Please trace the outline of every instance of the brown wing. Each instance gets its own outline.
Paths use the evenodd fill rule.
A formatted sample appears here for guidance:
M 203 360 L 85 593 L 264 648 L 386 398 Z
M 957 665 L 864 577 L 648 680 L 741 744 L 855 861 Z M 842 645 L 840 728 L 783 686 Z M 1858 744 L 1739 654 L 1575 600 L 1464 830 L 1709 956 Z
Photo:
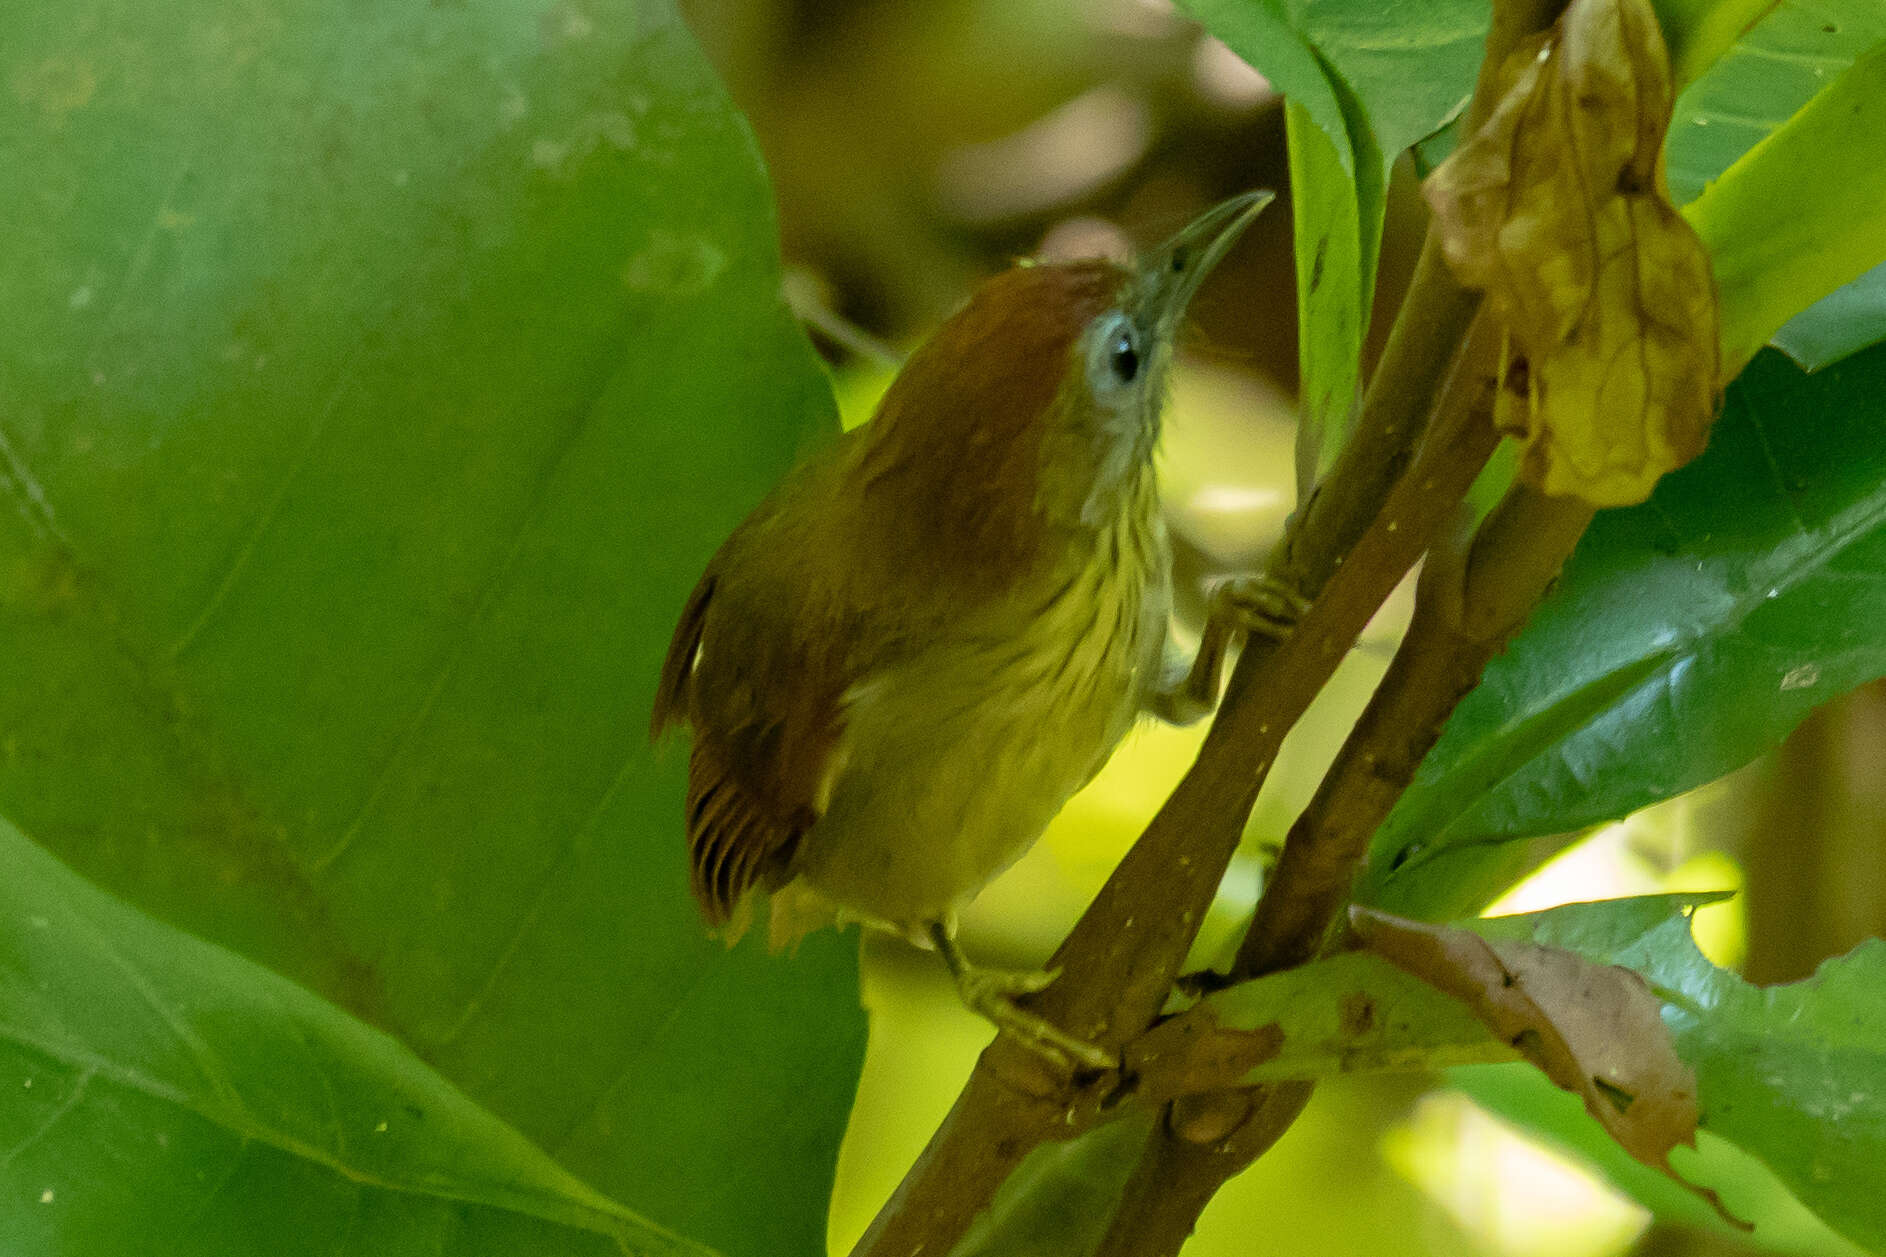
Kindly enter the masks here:
M 727 597 L 713 565 L 687 602 L 662 669 L 651 727 L 657 737 L 672 724 L 685 722 L 693 729 L 686 811 L 692 890 L 709 924 L 726 925 L 751 888 L 775 889 L 787 879 L 793 850 L 821 810 L 842 725 L 839 712 L 843 683 L 808 645 L 789 605 L 760 597 L 741 603 Z

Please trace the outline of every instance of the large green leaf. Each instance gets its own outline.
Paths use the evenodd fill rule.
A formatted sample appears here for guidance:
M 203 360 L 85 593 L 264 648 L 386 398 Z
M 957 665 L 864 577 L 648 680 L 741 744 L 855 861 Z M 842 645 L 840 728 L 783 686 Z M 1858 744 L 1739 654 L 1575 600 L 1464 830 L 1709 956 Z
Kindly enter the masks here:
M 1706 454 L 1662 482 L 1648 504 L 1599 514 L 1550 598 L 1457 710 L 1409 789 L 1379 832 L 1362 893 L 1368 902 L 1435 920 L 1478 909 L 1513 871 L 1510 839 L 1570 831 L 1617 817 L 1739 767 L 1774 745 L 1817 704 L 1886 672 L 1886 441 L 1886 347 L 1877 347 L 1809 377 L 1771 350 L 1732 385 Z
M 1749 5 L 1741 1 L 1708 5 L 1699 20 L 1723 37 L 1734 31 L 1721 56 L 1679 95 L 1666 148 L 1667 174 L 1677 204 L 1691 202 L 1755 145 L 1777 131 L 1818 94 L 1830 87 L 1863 55 L 1886 40 L 1886 7 L 1873 0 L 1785 0 L 1758 14 L 1744 14 Z M 1817 368 L 1886 337 L 1886 267 L 1879 267 L 1793 317 L 1773 339 L 1805 367 Z M 1802 170 L 1781 170 L 1777 179 L 1794 187 L 1823 187 L 1830 180 Z M 1789 259 L 1764 256 L 1765 265 L 1787 267 Z M 1756 232 L 1757 242 L 1767 249 L 1773 233 Z M 1799 209 L 1799 198 L 1789 196 L 1789 210 Z M 1806 229 L 1812 237 L 1818 226 L 1810 221 Z M 1742 28 L 1744 16 L 1760 17 Z
M 1469 1065 L 1448 1071 L 1449 1082 L 1481 1106 L 1581 1162 L 1668 1223 L 1710 1229 L 1727 1238 L 1730 1251 L 1742 1251 L 1750 1237 L 1740 1236 L 1708 1203 L 1662 1173 L 1633 1159 L 1586 1110 L 1580 1098 L 1559 1089 L 1528 1063 Z M 1798 1257 L 1867 1257 L 1867 1252 L 1828 1227 L 1827 1223 L 1802 1205 L 1757 1157 L 1703 1130 L 1694 1154 L 1679 1153 L 1675 1161 L 1694 1181 L 1710 1184 L 1743 1220 L 1755 1220 L 1754 1238 L 1761 1251 Z
M 653 680 L 674 614 L 710 549 L 830 414 L 829 393 L 779 298 L 773 219 L 753 143 L 666 1 L 470 0 L 449 5 L 334 6 L 307 0 L 192 0 L 157 6 L 44 0 L 7 6 L 0 27 L 0 160 L 16 193 L 0 210 L 9 245 L 0 262 L 0 656 L 0 804 L 77 868 L 148 910 L 285 973 L 403 1039 L 441 1072 L 609 1195 L 733 1253 L 821 1252 L 825 1195 L 862 1049 L 852 942 L 828 933 L 786 960 L 704 939 L 686 895 L 678 749 L 658 761 L 644 743 Z
M 1838 361 L 1886 337 L 1886 263 L 1882 263 L 1793 317 L 1774 334 L 1770 341 L 1805 369 L 1815 370 Z
M 401 1045 L 266 969 L 144 916 L 96 889 L 0 821 L 0 1040 L 0 1145 L 0 1240 L 11 1257 L 40 1253 L 507 1254 L 704 1254 L 587 1188 L 512 1128 L 473 1103 Z
M 1860 56 L 1844 73 L 1784 124 L 1744 154 L 1682 212 L 1707 248 L 1721 305 L 1723 358 L 1730 370 L 1747 361 L 1767 340 L 1816 304 L 1886 261 L 1886 40 Z M 1844 303 L 1809 319 L 1865 318 L 1868 308 Z M 1844 328 L 1843 335 L 1864 341 L 1886 336 L 1886 323 Z
M 1373 296 L 1389 169 L 1402 151 L 1435 130 L 1463 106 L 1472 88 L 1488 25 L 1488 0 L 1436 0 L 1420 6 L 1384 5 L 1375 0 L 1183 0 L 1181 5 L 1288 97 L 1304 419 L 1320 433 L 1324 465 L 1340 446 L 1358 388 L 1360 352 Z
M 1651 0 L 1668 48 L 1675 81 L 1679 88 L 1692 83 L 1716 63 L 1763 15 L 1775 6 L 1777 0 Z
M 1644 942 L 1643 964 L 1650 979 L 1689 998 L 1668 1014 L 1681 1054 L 1696 1066 L 1705 1128 L 1759 1157 L 1805 1203 L 1843 1234 L 1875 1252 L 1886 1250 L 1886 1199 L 1879 1191 L 1878 1167 L 1886 1161 L 1886 945 L 1874 938 L 1847 956 L 1827 961 L 1813 977 L 1781 988 L 1754 988 L 1669 938 Z
M 1688 911 L 1705 896 L 1654 896 L 1571 905 L 1539 913 L 1461 922 L 1484 937 L 1568 949 L 1596 962 L 1641 973 L 1664 1003 L 1663 1017 L 1678 1056 L 1696 1072 L 1701 1128 L 1757 1156 L 1803 1202 L 1850 1239 L 1873 1248 L 1886 1247 L 1886 1200 L 1876 1191 L 1877 1167 L 1886 1161 L 1886 941 L 1874 940 L 1796 984 L 1760 989 L 1713 965 L 1698 951 L 1690 935 Z M 1369 954 L 1348 954 L 1230 988 L 1208 998 L 1221 1027 L 1265 1033 L 1268 1051 L 1242 1080 L 1253 1083 L 1349 1072 L 1495 1061 L 1515 1054 L 1455 1001 Z
M 1873 1251 L 1886 1250 L 1886 1199 L 1878 1190 L 1878 1167 L 1886 1162 L 1886 974 L 1886 942 L 1871 940 L 1846 956 L 1830 960 L 1813 977 L 1791 984 L 1761 989 L 1710 963 L 1695 947 L 1687 922 L 1679 913 L 1649 920 L 1656 900 L 1579 904 L 1536 915 L 1483 921 L 1475 927 L 1492 937 L 1520 938 L 1563 947 L 1640 972 L 1665 1001 L 1664 1017 L 1682 1059 L 1696 1070 L 1702 1128 L 1756 1155 L 1807 1205 L 1848 1238 Z
M 1742 155 L 1781 126 L 1850 67 L 1865 52 L 1886 38 L 1886 8 L 1871 0 L 1781 0 L 1740 33 L 1709 68 L 1680 92 L 1665 147 L 1666 172 L 1674 202 L 1681 205 L 1693 200 Z

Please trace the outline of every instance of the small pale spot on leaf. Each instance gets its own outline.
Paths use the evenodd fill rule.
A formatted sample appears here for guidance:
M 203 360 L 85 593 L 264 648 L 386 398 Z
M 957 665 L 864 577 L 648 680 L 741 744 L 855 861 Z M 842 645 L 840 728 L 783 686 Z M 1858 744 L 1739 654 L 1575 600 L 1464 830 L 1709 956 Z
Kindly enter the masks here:
M 1817 664 L 1807 663 L 1790 669 L 1781 680 L 1780 687 L 1781 691 L 1787 691 L 1811 688 L 1819 682 L 1821 673 Z
M 638 134 L 635 123 L 627 114 L 619 111 L 606 111 L 587 115 L 577 121 L 567 137 L 542 136 L 532 141 L 531 163 L 560 179 L 573 177 L 581 163 L 600 151 L 631 152 L 636 149 Z
M 723 251 L 706 239 L 658 229 L 650 234 L 645 246 L 627 260 L 622 271 L 623 284 L 632 290 L 670 296 L 696 296 L 708 290 L 727 267 L 728 259 Z

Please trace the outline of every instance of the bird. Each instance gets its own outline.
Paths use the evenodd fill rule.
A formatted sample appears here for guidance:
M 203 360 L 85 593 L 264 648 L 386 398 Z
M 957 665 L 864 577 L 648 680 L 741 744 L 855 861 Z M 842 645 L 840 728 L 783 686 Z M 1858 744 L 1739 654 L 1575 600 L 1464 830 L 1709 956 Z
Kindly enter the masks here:
M 860 921 L 940 952 L 965 1004 L 1046 1057 L 1081 1068 L 1109 1068 L 1115 1056 L 1022 1007 L 1019 998 L 1045 988 L 1055 974 L 979 969 L 954 941 L 957 911 L 1034 843 L 1064 803 L 1096 774 L 1142 713 L 1188 724 L 1215 706 L 1223 655 L 1236 632 L 1288 632 L 1301 600 L 1261 576 L 1222 585 L 1198 649 L 1190 658 L 1173 640 L 1171 560 L 1153 465 L 1177 331 L 1200 282 L 1273 196 L 1258 190 L 1215 205 L 1131 267 L 1106 259 L 1021 263 L 991 277 L 907 359 L 868 422 L 799 464 L 724 541 L 684 604 L 657 682 L 650 737 L 682 724 L 692 731 L 684 815 L 693 894 L 708 925 L 737 937 L 758 894 L 770 895 L 770 930 L 775 948 L 822 924 Z

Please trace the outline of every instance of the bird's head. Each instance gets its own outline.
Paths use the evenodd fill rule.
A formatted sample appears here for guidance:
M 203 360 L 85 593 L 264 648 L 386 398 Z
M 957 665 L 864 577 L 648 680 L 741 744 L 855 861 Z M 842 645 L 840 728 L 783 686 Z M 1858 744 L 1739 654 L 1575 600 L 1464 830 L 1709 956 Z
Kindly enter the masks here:
M 1233 198 L 1207 211 L 1131 268 L 1102 260 L 1022 264 L 993 277 L 912 356 L 883 399 L 869 432 L 864 468 L 886 507 L 983 570 L 1031 562 L 1047 534 L 1103 528 L 1134 503 L 1151 467 L 1177 334 L 1191 300 L 1207 274 L 1273 195 L 1262 190 Z

